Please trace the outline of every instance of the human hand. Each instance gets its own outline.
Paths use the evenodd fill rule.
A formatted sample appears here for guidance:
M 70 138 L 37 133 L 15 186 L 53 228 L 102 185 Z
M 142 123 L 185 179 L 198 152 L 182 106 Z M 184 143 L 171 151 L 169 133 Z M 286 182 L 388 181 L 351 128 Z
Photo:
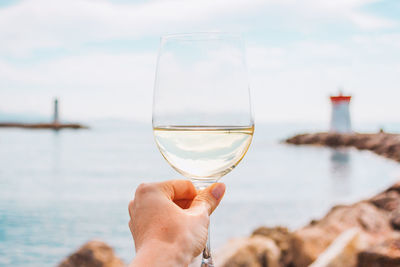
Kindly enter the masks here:
M 129 211 L 130 217 L 129 226 L 135 242 L 136 256 L 131 266 L 187 266 L 193 258 L 201 253 L 205 246 L 207 239 L 208 232 L 209 216 L 218 205 L 222 198 L 225 191 L 225 185 L 220 183 L 216 183 L 201 191 L 197 191 L 191 182 L 186 180 L 174 180 L 158 183 L 141 184 L 136 191 L 134 200 L 129 203 Z

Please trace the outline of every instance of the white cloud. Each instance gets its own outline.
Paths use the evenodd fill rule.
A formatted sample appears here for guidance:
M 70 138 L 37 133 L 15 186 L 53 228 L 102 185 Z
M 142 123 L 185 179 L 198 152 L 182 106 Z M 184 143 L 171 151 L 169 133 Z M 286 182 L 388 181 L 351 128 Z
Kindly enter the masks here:
M 366 35 L 360 34 L 353 36 L 352 40 L 356 43 L 363 46 L 369 46 L 371 49 L 372 47 L 381 48 L 382 46 L 387 47 L 400 49 L 400 33 L 382 33 L 384 34 Z
M 148 115 L 150 109 L 156 59 L 156 53 L 127 53 L 116 55 L 100 53 L 89 54 L 58 59 L 37 64 L 33 67 L 17 67 L 0 61 L 0 86 L 4 89 L 0 90 L 1 109 L 10 111 L 27 110 L 34 110 L 46 114 L 49 101 L 55 96 L 59 96 L 62 100 L 64 107 L 64 115 L 70 118 L 78 118 L 118 116 L 143 119 L 144 114 Z M 21 95 L 24 100 L 21 102 Z
M 27 52 L 40 48 L 57 47 L 81 44 L 89 41 L 106 40 L 113 38 L 137 38 L 155 34 L 159 35 L 172 29 L 179 31 L 189 30 L 194 24 L 241 10 L 245 10 L 261 4 L 261 1 L 253 1 L 249 2 L 238 0 L 228 2 L 219 0 L 213 1 L 155 1 L 142 4 L 120 5 L 102 1 L 70 1 L 28 0 L 8 8 L 0 9 L 0 32 L 3 41 L 0 47 L 15 54 Z
M 329 113 L 328 95 L 335 92 L 337 86 L 342 86 L 355 96 L 353 105 L 355 117 L 361 120 L 385 118 L 390 119 L 396 118 L 400 71 L 398 51 L 400 44 L 399 34 L 380 33 L 377 29 L 395 26 L 395 22 L 359 11 L 362 6 L 376 1 L 366 0 L 348 0 L 332 1 L 310 0 L 301 1 L 289 0 L 276 0 L 262 1 L 254 0 L 154 1 L 141 4 L 112 4 L 106 1 L 28 0 L 14 6 L 0 9 L 0 109 L 10 111 L 33 110 L 48 114 L 51 99 L 55 96 L 61 96 L 63 116 L 71 119 L 115 116 L 150 121 L 156 56 L 156 51 L 146 52 L 135 51 L 107 52 L 97 49 L 83 54 L 74 52 L 45 60 L 35 61 L 28 64 L 16 64 L 8 59 L 10 54 L 19 57 L 21 61 L 37 49 L 57 48 L 77 50 L 87 42 L 97 42 L 119 39 L 123 40 L 155 36 L 168 32 L 220 29 L 234 29 L 238 27 L 256 27 L 250 18 L 255 16 L 266 17 L 270 14 L 282 14 L 282 22 L 288 20 L 296 31 L 298 22 L 305 23 L 307 29 L 326 20 L 354 25 L 361 29 L 353 39 L 326 42 L 313 38 L 301 41 L 293 41 L 277 45 L 261 45 L 253 40 L 247 51 L 249 67 L 257 120 L 325 120 Z M 232 22 L 237 16 L 243 19 Z
M 400 66 L 395 57 L 392 61 L 380 60 L 366 56 L 370 50 L 369 45 L 361 46 L 357 39 L 349 44 L 332 44 L 319 41 L 300 42 L 286 47 L 270 47 L 253 45 L 248 47 L 248 61 L 253 98 L 257 120 L 281 121 L 314 120 L 325 121 L 329 116 L 329 107 L 328 96 L 337 91 L 337 86 L 344 86 L 345 91 L 354 95 L 353 107 L 355 120 L 362 120 L 397 119 L 398 85 L 400 81 Z M 151 121 L 151 113 L 156 53 L 122 53 L 117 55 L 93 52 L 89 54 L 42 62 L 32 67 L 13 66 L 7 63 L 0 63 L 0 75 L 1 87 L 7 90 L 0 90 L 1 109 L 10 111 L 27 110 L 35 110 L 45 114 L 49 112 L 51 99 L 55 96 L 61 97 L 63 116 L 72 119 L 111 117 L 113 116 Z M 398 50 L 380 44 L 380 49 L 389 55 Z
M 285 120 L 296 121 L 313 120 L 326 121 L 329 116 L 330 108 L 328 96 L 337 92 L 339 86 L 343 86 L 346 93 L 354 95 L 352 106 L 355 121 L 378 121 L 387 120 L 398 121 L 398 106 L 400 75 L 398 48 L 392 45 L 396 42 L 386 40 L 388 36 L 384 36 L 364 40 L 361 46 L 359 38 L 354 42 L 339 44 L 334 44 L 318 41 L 297 43 L 285 48 L 279 48 L 279 53 L 270 53 L 271 48 L 257 47 L 253 52 L 249 47 L 249 58 L 252 81 L 252 87 L 255 97 L 256 116 L 261 119 L 278 121 Z M 378 56 L 371 55 L 371 46 L 380 52 Z M 251 54 L 258 50 L 256 57 Z M 270 65 L 270 58 L 275 63 Z M 376 44 L 376 40 L 383 41 Z
M 349 19 L 355 24 L 359 26 L 364 29 L 373 29 L 388 28 L 396 25 L 396 22 L 395 22 L 391 20 L 365 14 L 358 12 L 354 12 L 349 15 Z
M 310 26 L 325 18 L 351 22 L 363 28 L 372 29 L 394 26 L 394 21 L 363 13 L 357 9 L 373 0 L 348 0 L 332 1 L 310 0 L 301 1 L 291 0 L 271 0 L 267 1 L 255 0 L 206 0 L 200 1 L 194 0 L 152 1 L 139 4 L 114 4 L 102 0 L 96 1 L 84 0 L 76 1 L 62 0 L 58 1 L 44 0 L 25 0 L 18 4 L 0 9 L 0 34 L 1 38 L 0 49 L 3 53 L 11 53 L 16 56 L 25 56 L 35 49 L 39 49 L 55 47 L 72 48 L 86 42 L 107 40 L 114 38 L 131 39 L 146 36 L 158 35 L 169 32 L 177 32 L 199 30 L 207 30 L 224 27 L 229 30 L 234 30 L 241 25 L 222 26 L 224 20 L 238 16 L 245 16 L 250 17 L 255 14 L 262 17 L 279 13 L 283 14 L 282 19 L 295 20 L 294 25 L 296 25 L 296 18 L 309 21 Z M 241 24 L 248 22 L 246 27 L 252 27 L 250 19 L 240 20 Z

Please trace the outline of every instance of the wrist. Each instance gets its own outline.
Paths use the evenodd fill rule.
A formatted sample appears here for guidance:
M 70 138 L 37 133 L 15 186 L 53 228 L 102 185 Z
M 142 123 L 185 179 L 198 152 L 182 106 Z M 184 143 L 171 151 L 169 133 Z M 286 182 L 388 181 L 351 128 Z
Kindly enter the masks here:
M 172 266 L 188 266 L 192 259 L 192 255 L 188 255 L 182 248 L 175 244 L 171 243 L 164 242 L 157 240 L 149 240 L 142 246 L 138 250 L 135 257 L 130 266 L 131 267 L 136 267 L 147 266 L 156 267 L 161 266 L 165 267 Z

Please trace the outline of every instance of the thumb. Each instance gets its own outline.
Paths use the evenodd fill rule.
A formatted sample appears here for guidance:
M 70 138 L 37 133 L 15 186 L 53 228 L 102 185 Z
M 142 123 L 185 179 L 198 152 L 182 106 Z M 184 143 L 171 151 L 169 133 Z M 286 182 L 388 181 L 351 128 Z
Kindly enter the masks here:
M 214 184 L 210 186 L 203 190 L 201 190 L 193 200 L 192 205 L 191 203 L 190 209 L 205 208 L 207 209 L 209 216 L 214 211 L 219 204 L 225 192 L 225 184 L 221 183 L 214 183 Z

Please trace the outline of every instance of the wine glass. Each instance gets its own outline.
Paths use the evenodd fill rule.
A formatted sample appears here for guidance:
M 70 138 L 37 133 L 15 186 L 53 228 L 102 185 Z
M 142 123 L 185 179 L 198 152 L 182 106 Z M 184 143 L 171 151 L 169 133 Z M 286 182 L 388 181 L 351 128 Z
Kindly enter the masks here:
M 235 168 L 244 156 L 250 145 L 254 131 L 254 122 L 246 69 L 243 38 L 239 34 L 213 32 L 167 35 L 162 37 L 158 57 L 154 90 L 153 115 L 152 121 L 155 140 L 160 152 L 169 164 L 178 172 L 192 181 L 197 189 L 203 189 L 215 182 Z M 208 238 L 207 244 L 203 252 L 202 266 L 213 266 Z

